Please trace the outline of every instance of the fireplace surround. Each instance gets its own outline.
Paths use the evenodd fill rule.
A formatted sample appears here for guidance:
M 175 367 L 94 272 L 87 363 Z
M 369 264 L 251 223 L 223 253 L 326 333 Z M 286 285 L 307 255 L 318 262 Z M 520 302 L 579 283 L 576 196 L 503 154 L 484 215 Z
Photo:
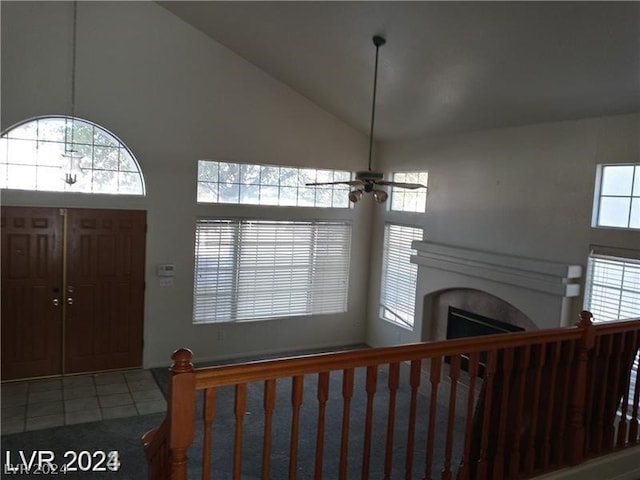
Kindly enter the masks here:
M 520 327 L 526 330 L 566 326 L 571 324 L 572 300 L 580 295 L 580 281 L 583 270 L 582 266 L 470 249 L 424 241 L 415 241 L 411 244 L 417 253 L 410 258 L 418 267 L 416 294 L 416 331 L 422 341 L 442 340 L 446 338 L 448 311 L 449 307 L 462 309 Z

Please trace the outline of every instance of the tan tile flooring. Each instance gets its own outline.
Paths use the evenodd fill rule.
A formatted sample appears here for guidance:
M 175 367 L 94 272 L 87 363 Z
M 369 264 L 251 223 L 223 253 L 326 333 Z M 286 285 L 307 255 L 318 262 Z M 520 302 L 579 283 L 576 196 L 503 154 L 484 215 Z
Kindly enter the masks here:
M 166 400 L 149 370 L 131 370 L 123 372 L 113 372 L 7 383 L 0 384 L 1 416 L 0 429 L 2 435 L 67 425 L 161 412 L 166 410 Z

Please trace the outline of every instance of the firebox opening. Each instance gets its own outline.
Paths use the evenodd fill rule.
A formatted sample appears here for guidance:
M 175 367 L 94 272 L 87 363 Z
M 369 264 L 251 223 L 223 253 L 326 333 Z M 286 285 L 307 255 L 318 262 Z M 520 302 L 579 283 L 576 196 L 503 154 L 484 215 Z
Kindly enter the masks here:
M 447 339 L 478 336 L 521 331 L 525 331 L 522 327 L 487 317 L 450 306 L 448 309 L 447 332 Z M 486 352 L 481 352 L 479 360 L 479 376 L 483 378 L 486 361 Z M 468 371 L 468 363 L 469 357 L 463 354 L 461 362 L 461 367 L 464 371 Z

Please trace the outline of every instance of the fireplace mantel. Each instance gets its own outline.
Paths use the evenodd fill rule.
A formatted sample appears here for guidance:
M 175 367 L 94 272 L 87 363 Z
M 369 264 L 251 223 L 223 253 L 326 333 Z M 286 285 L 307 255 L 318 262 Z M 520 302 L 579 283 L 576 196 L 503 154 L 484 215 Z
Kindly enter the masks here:
M 431 310 L 423 311 L 424 303 L 428 297 L 438 292 L 468 289 L 484 292 L 505 302 L 518 309 L 539 328 L 550 328 L 569 325 L 570 299 L 580 295 L 580 281 L 583 270 L 582 266 L 502 254 L 422 241 L 414 241 L 412 245 L 416 252 L 411 258 L 411 262 L 418 265 L 418 274 L 416 302 L 416 319 L 423 319 L 424 325 L 439 320 L 425 317 L 434 314 Z M 430 334 L 425 332 L 423 327 L 422 340 L 437 340 Z M 427 331 L 435 330 L 432 325 Z M 441 331 L 440 327 L 434 331 Z
M 582 272 L 582 265 L 572 265 L 474 250 L 420 241 L 414 241 L 412 245 L 418 255 L 412 256 L 411 261 L 416 264 L 429 267 L 516 286 L 562 296 L 571 297 L 579 296 L 580 291 L 580 285 L 574 282 L 581 278 Z

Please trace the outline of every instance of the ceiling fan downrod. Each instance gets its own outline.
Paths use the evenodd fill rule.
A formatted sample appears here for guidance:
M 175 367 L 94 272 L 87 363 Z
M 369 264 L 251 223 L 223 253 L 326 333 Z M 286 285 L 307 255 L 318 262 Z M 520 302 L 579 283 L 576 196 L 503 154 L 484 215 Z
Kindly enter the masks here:
M 384 37 L 377 35 L 373 35 L 373 42 L 376 48 L 375 56 L 374 79 L 373 87 L 372 110 L 370 127 L 369 140 L 369 149 L 368 166 L 368 170 L 371 171 L 372 156 L 373 142 L 373 137 L 375 118 L 376 101 L 377 85 L 378 65 L 379 51 L 379 47 L 386 43 L 386 39 Z

